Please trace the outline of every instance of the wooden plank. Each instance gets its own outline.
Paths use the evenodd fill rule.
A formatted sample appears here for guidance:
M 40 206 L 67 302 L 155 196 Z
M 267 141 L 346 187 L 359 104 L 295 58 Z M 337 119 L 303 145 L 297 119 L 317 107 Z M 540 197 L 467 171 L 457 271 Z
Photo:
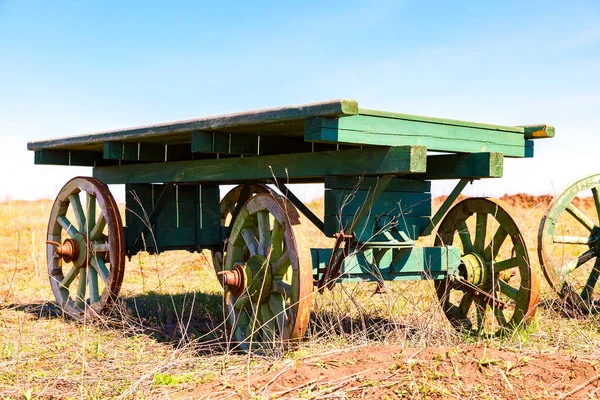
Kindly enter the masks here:
M 242 134 L 238 134 L 207 132 L 192 132 L 191 151 L 195 153 L 214 153 L 244 155 L 259 155 L 259 136 Z
M 103 146 L 103 155 L 104 159 L 131 161 L 156 162 L 165 161 L 165 146 L 151 143 L 111 142 L 105 142 Z
M 289 177 L 306 178 L 320 178 L 331 175 L 372 175 L 425 173 L 427 153 L 423 146 L 402 146 L 349 150 L 328 152 L 262 156 L 209 160 L 184 161 L 167 163 L 143 164 L 98 168 L 94 169 L 94 176 L 107 184 L 127 183 L 178 182 L 240 182 L 275 178 L 284 180 Z
M 36 150 L 34 154 L 34 163 L 40 165 L 53 165 L 76 166 L 87 166 L 91 167 L 102 164 L 102 153 L 98 152 L 84 151 L 56 150 L 43 150 Z
M 308 117 L 325 116 L 334 117 L 348 115 L 356 115 L 358 111 L 358 105 L 356 101 L 342 99 L 315 103 L 267 109 L 231 114 L 192 119 L 167 123 L 150 125 L 119 130 L 107 131 L 89 134 L 32 142 L 27 143 L 28 150 L 34 150 L 86 145 L 93 143 L 103 143 L 109 141 L 127 141 L 162 137 L 177 133 L 197 131 L 207 131 L 220 130 L 235 127 L 261 126 L 297 120 L 301 121 Z
M 524 134 L 527 139 L 552 138 L 555 136 L 555 130 L 554 126 L 544 124 L 540 125 L 526 125 L 521 127 L 524 129 Z
M 377 200 L 374 204 L 365 206 L 370 210 L 369 215 L 376 215 L 393 213 L 398 215 L 402 214 L 408 216 L 431 216 L 431 194 L 429 193 L 390 192 L 386 190 Z M 356 215 L 362 206 L 368 199 L 368 197 L 371 192 L 366 190 L 349 191 L 341 190 L 325 190 L 324 195 L 324 211 L 326 215 L 335 215 L 352 216 Z
M 461 179 L 498 178 L 503 176 L 503 155 L 499 153 L 474 153 L 470 154 L 440 155 L 428 156 L 427 163 L 427 173 L 415 175 L 415 179 L 424 179 L 428 180 L 439 179 Z
M 359 115 L 371 116 L 396 119 L 401 119 L 411 121 L 415 121 L 455 126 L 477 128 L 489 130 L 520 133 L 524 133 L 524 130 L 522 126 L 506 126 L 458 120 L 441 118 L 420 116 L 398 113 L 359 108 Z
M 366 177 L 360 176 L 356 177 L 352 176 L 329 176 L 325 178 L 325 189 L 362 190 L 374 189 L 377 185 L 379 181 L 379 177 Z M 431 188 L 431 183 L 427 181 L 395 178 L 386 186 L 386 192 L 392 191 L 405 192 L 415 192 L 420 193 L 425 192 L 429 192 Z
M 426 146 L 429 150 L 451 152 L 500 152 L 509 157 L 531 157 L 533 152 L 528 149 L 533 145 L 526 141 L 522 133 L 511 132 L 464 126 L 442 124 L 429 122 L 359 115 L 343 118 L 310 118 L 305 124 L 305 140 L 312 142 L 344 143 L 349 144 L 379 146 L 418 145 Z

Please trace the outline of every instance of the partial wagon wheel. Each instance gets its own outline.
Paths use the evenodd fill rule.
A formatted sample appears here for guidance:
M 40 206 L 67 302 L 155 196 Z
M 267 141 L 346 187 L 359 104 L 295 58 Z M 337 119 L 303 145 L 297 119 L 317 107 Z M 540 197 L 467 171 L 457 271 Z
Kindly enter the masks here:
M 303 255 L 303 251 L 297 245 L 293 226 L 300 223 L 298 218 L 288 218 L 297 214 L 284 208 L 293 207 L 273 194 L 258 194 L 245 203 L 233 224 L 224 261 L 225 270 L 219 274 L 226 291 L 225 302 L 228 312 L 227 321 L 232 330 L 232 338 L 245 350 L 257 347 L 284 345 L 302 338 L 308 325 L 311 307 L 312 279 L 312 268 Z
M 107 311 L 114 302 L 119 293 L 123 278 L 125 258 L 125 246 L 122 222 L 117 205 L 107 186 L 95 178 L 83 177 L 76 177 L 65 184 L 58 194 L 51 211 L 48 228 L 47 243 L 47 259 L 50 282 L 56 301 L 68 315 L 80 319 L 86 316 L 91 317 Z
M 244 202 L 255 195 L 261 193 L 275 193 L 268 186 L 260 184 L 249 184 L 247 185 L 239 185 L 229 191 L 220 202 L 220 210 L 221 226 L 227 228 L 231 227 L 232 221 L 232 217 L 234 213 L 242 195 L 244 195 L 244 199 L 241 200 Z M 211 250 L 214 270 L 218 273 L 223 270 L 223 249 Z M 244 193 L 244 188 L 246 186 L 246 190 Z
M 486 198 L 470 198 L 460 202 L 449 211 L 439 226 L 435 245 L 452 245 L 461 249 L 461 264 L 457 274 L 436 282 L 436 290 L 444 312 L 450 321 L 457 329 L 470 331 L 479 334 L 500 334 L 508 328 L 513 328 L 528 322 L 535 314 L 539 297 L 539 280 L 531 268 L 524 240 L 515 221 L 508 212 L 506 206 L 498 200 Z
M 538 236 L 538 254 L 540 263 L 545 276 L 548 282 L 557 293 L 574 311 L 585 314 L 597 308 L 599 299 L 594 299 L 594 290 L 597 285 L 600 275 L 600 173 L 586 178 L 574 183 L 553 200 L 541 221 Z M 592 195 L 587 208 L 584 198 Z

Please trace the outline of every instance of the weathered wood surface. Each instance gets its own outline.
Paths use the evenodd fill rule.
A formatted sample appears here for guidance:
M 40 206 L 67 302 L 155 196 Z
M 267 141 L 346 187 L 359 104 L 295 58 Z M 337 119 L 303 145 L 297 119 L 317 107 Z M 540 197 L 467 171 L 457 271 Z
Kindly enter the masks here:
M 109 141 L 147 141 L 161 143 L 171 143 L 181 141 L 190 142 L 190 134 L 194 131 L 227 131 L 232 129 L 237 132 L 246 130 L 256 134 L 273 132 L 280 133 L 288 131 L 302 134 L 303 126 L 301 122 L 306 118 L 320 116 L 337 117 L 347 115 L 354 115 L 358 113 L 358 103 L 353 100 L 333 100 L 328 101 L 301 105 L 268 109 L 208 117 L 137 127 L 121 130 L 117 130 L 32 142 L 28 143 L 28 150 L 51 149 L 90 149 Z
M 357 175 L 414 174 L 425 173 L 427 160 L 426 148 L 421 146 L 402 146 L 400 147 L 383 147 L 310 153 L 303 153 L 268 156 L 202 160 L 100 167 L 94 168 L 94 176 L 107 184 L 171 182 L 239 182 L 255 180 L 282 179 L 285 183 L 289 177 L 300 178 L 313 178 L 321 182 L 325 176 L 336 175 L 359 176 Z
M 336 100 L 325 102 L 223 115 L 154 125 L 32 142 L 28 143 L 28 150 L 72 151 L 69 153 L 56 153 L 51 156 L 36 153 L 36 163 L 75 165 L 91 164 L 86 160 L 94 152 L 95 165 L 110 165 L 115 161 L 131 163 L 173 161 L 172 149 L 184 150 L 175 160 L 187 160 L 198 159 L 197 155 L 224 155 L 231 156 L 284 154 L 365 147 L 419 145 L 434 151 L 467 153 L 490 152 L 502 153 L 508 157 L 529 157 L 533 155 L 533 143 L 529 139 L 554 136 L 554 128 L 547 125 L 527 126 L 523 127 L 503 126 L 395 113 L 360 108 L 355 100 Z M 99 158 L 112 162 L 98 163 Z M 72 160 L 81 160 L 78 164 Z
M 532 142 L 526 139 L 523 132 L 523 128 L 488 126 L 471 123 L 464 124 L 442 122 L 435 118 L 411 117 L 403 115 L 397 118 L 383 117 L 367 115 L 357 115 L 344 118 L 309 118 L 305 124 L 305 140 L 312 142 L 355 144 L 376 146 L 385 145 L 389 146 L 402 145 L 422 145 L 434 151 L 474 153 L 475 152 L 499 152 L 509 157 L 529 157 L 533 156 Z

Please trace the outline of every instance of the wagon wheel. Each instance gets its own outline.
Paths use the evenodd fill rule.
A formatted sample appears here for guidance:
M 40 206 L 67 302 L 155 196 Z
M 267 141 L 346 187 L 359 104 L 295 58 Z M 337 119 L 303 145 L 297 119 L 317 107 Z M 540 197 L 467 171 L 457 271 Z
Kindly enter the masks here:
M 461 248 L 461 264 L 456 274 L 444 280 L 436 281 L 436 290 L 444 312 L 454 327 L 480 334 L 500 334 L 508 328 L 513 328 L 528 322 L 536 313 L 539 294 L 539 280 L 531 268 L 524 240 L 515 221 L 508 212 L 505 205 L 498 200 L 485 198 L 470 198 L 462 201 L 453 207 L 444 218 L 439 227 L 435 245 L 452 245 Z
M 275 193 L 268 186 L 260 184 L 251 184 L 247 185 L 239 185 L 228 192 L 220 202 L 220 209 L 221 227 L 229 228 L 232 222 L 231 220 L 241 196 L 244 194 L 245 201 L 253 196 L 260 193 Z M 223 249 L 211 250 L 211 252 L 214 268 L 217 273 L 223 270 Z M 247 193 L 243 193 L 244 186 L 247 186 Z
M 51 211 L 48 228 L 47 243 L 47 259 L 50 282 L 56 301 L 68 315 L 80 319 L 86 316 L 90 317 L 107 311 L 113 303 L 119 293 L 124 274 L 125 246 L 122 222 L 117 205 L 107 186 L 95 178 L 83 177 L 76 177 L 65 184 L 58 194 Z
M 309 264 L 296 243 L 293 225 L 299 225 L 299 219 L 289 217 L 295 213 L 285 209 L 282 199 L 272 194 L 257 194 L 245 203 L 233 224 L 224 259 L 225 270 L 218 275 L 226 290 L 225 303 L 228 311 L 227 322 L 231 329 L 232 338 L 245 350 L 257 347 L 273 347 L 302 339 L 307 327 L 311 308 L 312 272 Z
M 538 236 L 538 254 L 541 266 L 547 281 L 573 311 L 585 314 L 596 309 L 599 303 L 598 298 L 594 299 L 594 289 L 597 285 L 600 274 L 600 227 L 598 222 L 600 217 L 600 173 L 586 178 L 574 183 L 553 200 L 541 221 Z M 588 209 L 576 198 L 589 196 L 591 194 L 593 198 L 593 205 Z

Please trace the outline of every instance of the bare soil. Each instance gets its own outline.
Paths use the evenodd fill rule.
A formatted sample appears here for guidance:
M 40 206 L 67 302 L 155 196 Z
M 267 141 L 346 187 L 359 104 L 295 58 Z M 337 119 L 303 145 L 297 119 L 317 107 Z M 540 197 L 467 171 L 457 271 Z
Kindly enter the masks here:
M 512 399 L 597 398 L 600 394 L 600 356 L 565 356 L 492 348 L 484 344 L 448 348 L 406 348 L 396 345 L 380 345 L 333 352 L 297 360 L 292 360 L 260 370 L 252 370 L 250 374 L 223 376 L 223 380 L 218 380 L 199 386 L 191 392 L 178 394 L 183 398 L 365 398 L 409 398 Z

